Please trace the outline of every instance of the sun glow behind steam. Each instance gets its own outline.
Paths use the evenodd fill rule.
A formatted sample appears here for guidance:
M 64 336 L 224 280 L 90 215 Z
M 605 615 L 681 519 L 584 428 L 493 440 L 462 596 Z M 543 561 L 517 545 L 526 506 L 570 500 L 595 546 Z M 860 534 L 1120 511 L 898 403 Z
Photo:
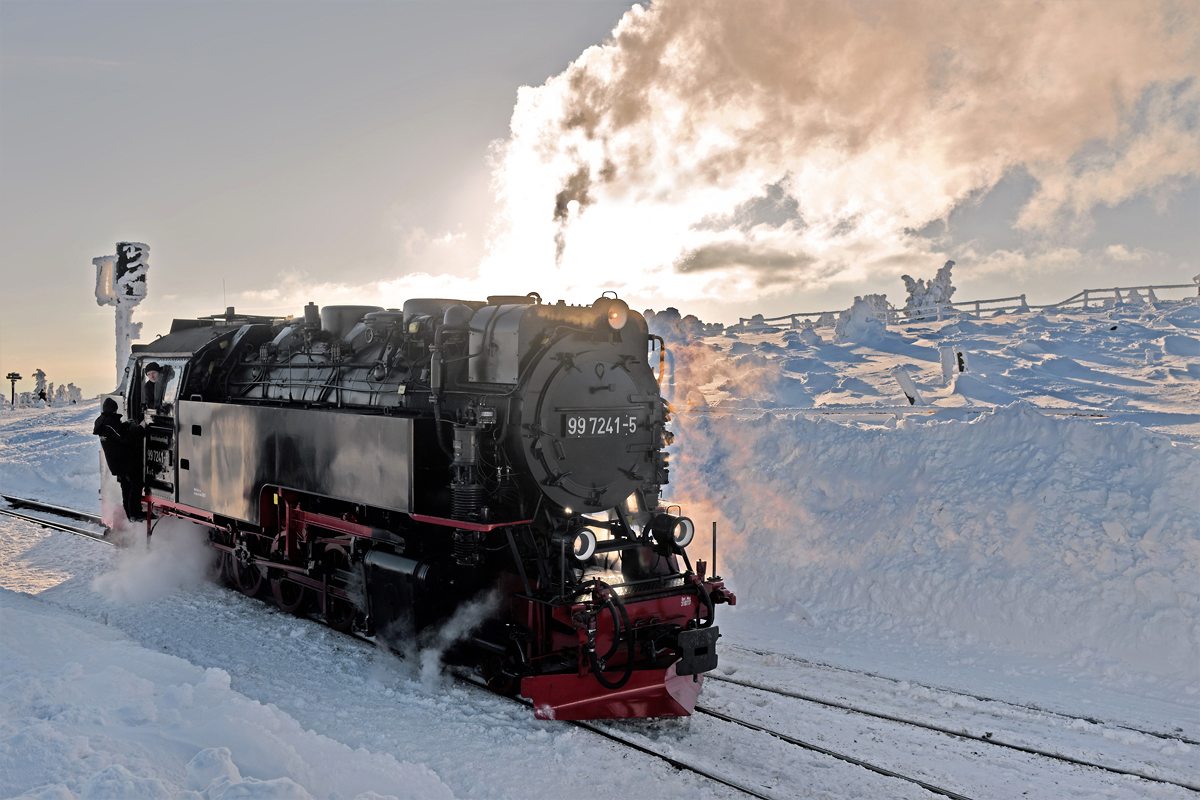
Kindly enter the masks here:
M 1038 183 L 1016 224 L 1048 252 L 1064 247 L 1063 233 L 1098 204 L 1112 204 L 1200 173 L 1197 5 L 1189 2 L 990 3 L 914 0 L 882 3 L 787 0 L 664 0 L 626 13 L 609 43 L 586 50 L 563 74 L 519 92 L 508 141 L 497 150 L 494 184 L 503 209 L 479 275 L 485 284 L 518 275 L 549 295 L 577 297 L 606 287 L 645 297 L 669 282 L 672 297 L 748 300 L 775 292 L 897 273 L 942 259 L 935 242 L 914 232 L 991 187 L 1013 168 L 1024 168 Z

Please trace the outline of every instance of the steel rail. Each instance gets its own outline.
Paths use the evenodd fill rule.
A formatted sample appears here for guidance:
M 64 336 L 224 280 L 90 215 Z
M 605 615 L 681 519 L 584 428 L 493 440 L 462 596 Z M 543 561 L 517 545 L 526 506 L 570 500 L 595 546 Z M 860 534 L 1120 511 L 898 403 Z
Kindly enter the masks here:
M 44 518 L 21 513 L 14 510 L 0 508 L 0 514 L 24 521 L 32 523 L 44 528 L 70 533 L 79 536 L 104 544 L 115 547 L 117 543 L 105 539 L 103 534 L 50 520 Z
M 846 762 L 884 776 L 913 783 L 931 792 L 956 800 L 972 800 L 969 797 L 887 769 L 839 752 L 811 744 L 779 732 L 696 705 L 696 712 L 767 734 L 784 742 Z M 678 769 L 690 771 L 757 798 L 772 800 L 771 796 L 763 794 L 759 791 L 722 777 L 627 739 L 610 731 L 591 721 L 575 720 L 572 724 L 666 762 Z M 454 677 L 458 680 L 488 691 L 487 687 L 472 677 L 456 673 Z M 531 708 L 532 703 L 522 698 L 512 697 L 513 701 Z
M 91 522 L 98 524 L 103 524 L 100 515 L 81 511 L 67 507 L 30 499 L 0 493 L 0 498 L 8 502 L 15 509 L 25 508 L 39 510 L 65 517 Z
M 710 772 L 702 768 L 656 751 L 606 730 L 592 722 L 581 720 L 572 720 L 567 723 L 586 730 L 635 750 L 659 759 L 679 770 L 685 770 L 716 782 L 760 800 L 775 800 L 773 796 L 763 794 L 759 791 Z M 532 702 L 523 698 L 501 695 L 489 689 L 475 677 L 452 669 L 451 674 L 457 681 L 483 690 L 493 697 L 510 700 L 531 709 Z
M 1172 780 L 1153 776 L 1134 770 L 1111 766 L 1088 761 L 1034 747 L 1006 742 L 992 737 L 972 733 L 865 709 L 845 703 L 817 698 L 799 693 L 719 676 L 709 676 L 711 679 L 811 703 L 888 721 L 924 729 L 954 737 L 967 739 L 1071 764 L 1134 777 L 1149 781 L 1171 785 L 1200 793 L 1200 784 Z M 704 713 L 716 713 L 705 709 Z
M 912 783 L 930 792 L 956 800 L 972 800 L 966 796 L 921 780 L 870 763 L 854 757 L 807 742 L 747 721 L 727 716 L 719 712 L 697 705 L 694 711 L 757 731 L 762 732 L 793 745 L 837 759 L 860 767 L 884 776 Z
M 1182 742 L 1194 746 L 1200 746 L 1200 741 L 1181 735 L 1143 729 L 1130 725 L 1106 721 L 1095 717 L 1076 715 L 1032 705 L 1015 702 L 908 679 L 901 679 L 867 670 L 842 667 L 789 654 L 763 649 L 726 644 L 725 648 L 732 648 L 762 656 L 775 656 L 809 666 L 836 672 L 845 672 L 898 683 L 904 681 L 937 691 L 982 702 L 995 703 L 1073 721 L 1083 721 L 1095 725 L 1108 727 L 1146 735 L 1166 741 Z M 708 678 L 733 683 L 737 680 L 709 674 Z M 772 687 L 755 686 L 766 691 L 779 691 Z

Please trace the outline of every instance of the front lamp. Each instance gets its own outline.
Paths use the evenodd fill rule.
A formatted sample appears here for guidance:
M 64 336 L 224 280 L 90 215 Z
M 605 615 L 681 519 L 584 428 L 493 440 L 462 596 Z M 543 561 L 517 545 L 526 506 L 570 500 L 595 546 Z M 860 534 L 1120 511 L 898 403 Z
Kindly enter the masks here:
M 581 528 L 575 532 L 575 534 L 572 545 L 574 557 L 580 561 L 585 561 L 591 557 L 595 552 L 597 544 L 597 539 L 595 534 L 590 528 Z
M 694 538 L 695 528 L 693 521 L 686 517 L 677 517 L 667 514 L 660 514 L 654 518 L 650 525 L 650 529 L 656 541 L 662 545 L 669 543 L 680 549 L 687 547 Z
M 594 555 L 597 547 L 597 537 L 594 531 L 585 527 L 580 527 L 572 530 L 559 530 L 553 534 L 552 539 L 555 549 L 561 548 L 565 551 L 569 551 L 572 557 L 578 561 L 582 562 L 586 561 Z
M 629 313 L 629 307 L 624 301 L 618 300 L 614 300 L 609 306 L 606 315 L 607 322 L 611 328 L 618 331 L 623 329 L 628 321 Z

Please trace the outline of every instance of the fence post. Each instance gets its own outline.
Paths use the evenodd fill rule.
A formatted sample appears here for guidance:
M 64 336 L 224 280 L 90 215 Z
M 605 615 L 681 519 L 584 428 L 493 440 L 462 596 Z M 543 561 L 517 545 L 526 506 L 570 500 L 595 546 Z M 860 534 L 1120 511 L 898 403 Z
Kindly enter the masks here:
M 1123 301 L 1121 293 L 1119 288 L 1114 288 L 1113 290 L 1115 297 L 1115 304 L 1121 304 Z
M 1083 293 L 1083 308 L 1088 309 L 1089 291 L 1085 289 Z

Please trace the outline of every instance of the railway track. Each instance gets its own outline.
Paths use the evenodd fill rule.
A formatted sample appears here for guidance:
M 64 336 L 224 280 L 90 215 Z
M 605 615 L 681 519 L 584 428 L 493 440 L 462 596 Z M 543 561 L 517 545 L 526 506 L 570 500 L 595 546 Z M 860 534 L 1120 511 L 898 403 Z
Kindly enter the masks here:
M 769 793 L 769 787 L 749 785 L 727 775 L 723 775 L 705 767 L 656 750 L 620 734 L 601 722 L 571 721 L 567 723 L 586 730 L 607 739 L 663 761 L 677 769 L 690 772 L 760 800 L 775 800 L 793 795 L 785 790 L 778 794 Z M 697 706 L 696 712 L 723 722 L 764 733 L 785 743 L 839 760 L 884 776 L 912 783 L 932 793 L 956 800 L 972 800 L 966 796 L 845 754 L 804 741 L 750 722 Z M 455 674 L 456 679 L 494 695 L 479 679 L 471 675 Z M 522 698 L 510 699 L 532 709 L 532 704 Z
M 100 516 L 47 503 L 6 495 L 0 495 L 9 504 L 10 508 L 0 508 L 0 514 L 35 524 L 44 528 L 68 533 L 111 546 L 116 546 L 115 542 L 106 538 L 105 534 L 73 525 L 22 512 L 17 509 L 37 511 L 66 518 L 102 525 Z
M 815 705 L 838 709 L 857 715 L 918 728 L 960 739 L 966 739 L 1059 762 L 1137 778 L 1147 781 L 1174 786 L 1200 793 L 1200 783 L 1173 780 L 1152 775 L 1136 770 L 1086 760 L 1029 746 L 1004 741 L 991 736 L 974 734 L 964 729 L 955 729 L 858 707 L 851 704 L 813 697 L 800 693 L 759 684 L 755 682 L 741 681 L 711 674 L 708 679 L 727 683 Z M 760 728 L 754 724 L 739 720 L 729 720 L 787 739 L 783 734 Z M 728 719 L 717 712 L 697 705 L 696 711 Z M 938 790 L 927 787 L 931 791 Z
M 1157 777 L 1136 771 L 1088 761 L 929 723 L 875 711 L 850 704 L 811 696 L 781 688 L 710 674 L 710 679 L 803 702 L 837 709 L 853 714 L 924 729 L 947 736 L 974 741 L 1080 767 L 1095 769 L 1200 792 L 1200 785 Z M 732 776 L 636 741 L 636 737 L 605 722 L 573 721 L 569 723 L 609 740 L 660 760 L 679 770 L 687 771 L 751 797 L 769 800 L 792 796 L 788 790 L 751 784 Z M 822 755 L 892 779 L 908 782 L 934 794 L 958 800 L 971 800 L 966 795 L 893 770 L 850 754 L 812 743 L 780 731 L 703 706 L 697 706 L 696 713 L 723 724 L 752 730 L 789 745 Z M 25 509 L 96 524 L 100 522 L 96 515 L 46 503 L 1 494 L 11 509 L 0 508 L 0 513 L 51 529 L 70 533 L 112 546 L 114 542 L 105 539 L 102 534 L 17 511 Z M 455 672 L 455 678 L 495 696 L 476 676 Z M 357 634 L 348 634 L 365 647 L 379 647 L 373 639 Z M 1127 730 L 1167 739 L 1187 741 L 1177 737 L 1121 726 Z M 841 669 L 782 654 L 773 654 L 813 666 Z M 529 701 L 513 697 L 514 701 L 530 707 Z M 1062 714 L 1055 714 L 1066 719 L 1081 719 Z M 872 675 L 877 678 L 892 680 L 886 676 Z
M 1061 719 L 1069 723 L 1080 722 L 1152 737 L 1167 742 L 1182 742 L 1191 746 L 1200 746 L 1200 741 L 1183 735 L 1181 731 L 1173 733 L 1149 730 L 1121 723 L 1116 723 L 1089 716 L 1072 715 L 1035 705 L 1024 704 L 930 684 L 918 684 L 925 688 L 945 694 L 985 703 L 992 703 Z M 734 645 L 725 646 L 761 656 L 780 658 L 800 664 L 833 672 L 850 673 L 897 684 L 902 681 L 893 677 L 869 671 L 838 666 L 804 658 L 796 655 Z M 738 684 L 738 680 L 720 676 L 709 676 L 713 679 Z M 768 687 L 746 684 L 741 685 L 771 691 Z M 804 695 L 801 699 L 811 699 Z

